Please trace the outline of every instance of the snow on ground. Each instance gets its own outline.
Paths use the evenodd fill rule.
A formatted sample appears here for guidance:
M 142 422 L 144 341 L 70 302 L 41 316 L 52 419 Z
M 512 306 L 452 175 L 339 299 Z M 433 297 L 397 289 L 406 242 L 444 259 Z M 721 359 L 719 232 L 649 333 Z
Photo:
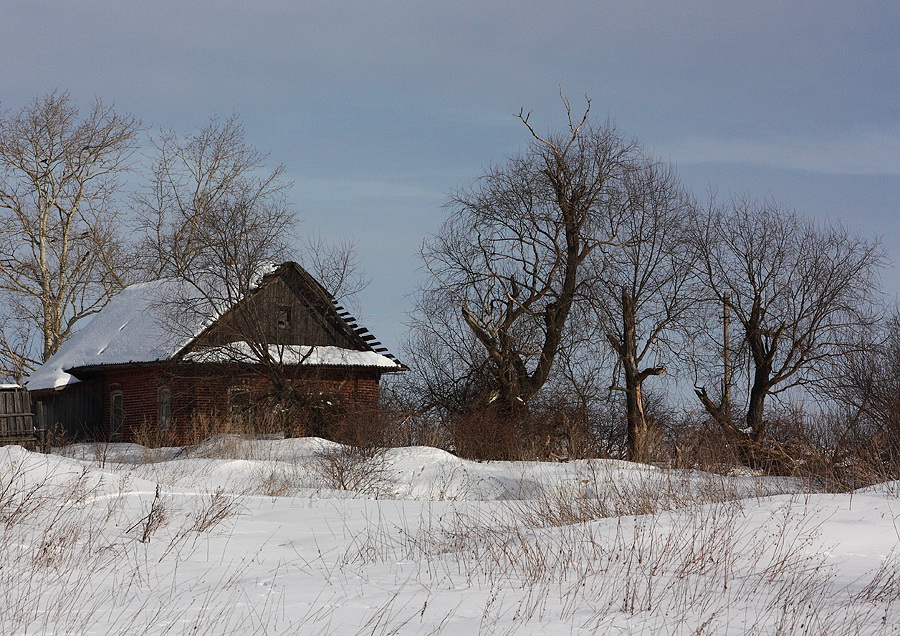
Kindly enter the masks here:
M 0 447 L 0 633 L 7 634 L 584 634 L 898 634 L 900 613 L 900 481 L 845 494 L 813 494 L 788 479 L 721 476 L 603 460 L 564 463 L 470 462 L 433 448 L 402 448 L 367 454 L 319 439 L 250 440 L 224 435 L 192 448 L 149 449 L 125 444 L 70 446 L 52 455 L 33 454 L 18 447 Z

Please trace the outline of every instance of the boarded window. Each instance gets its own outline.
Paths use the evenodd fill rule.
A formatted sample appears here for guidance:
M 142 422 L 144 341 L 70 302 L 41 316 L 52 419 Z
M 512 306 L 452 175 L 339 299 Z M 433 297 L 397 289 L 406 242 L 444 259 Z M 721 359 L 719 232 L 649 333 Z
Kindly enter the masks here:
M 164 431 L 169 429 L 171 424 L 171 390 L 167 387 L 161 387 L 158 392 L 158 425 L 159 429 Z
M 121 435 L 121 431 L 124 415 L 123 391 L 119 390 L 113 390 L 110 395 L 110 411 L 109 428 L 111 436 L 115 437 Z

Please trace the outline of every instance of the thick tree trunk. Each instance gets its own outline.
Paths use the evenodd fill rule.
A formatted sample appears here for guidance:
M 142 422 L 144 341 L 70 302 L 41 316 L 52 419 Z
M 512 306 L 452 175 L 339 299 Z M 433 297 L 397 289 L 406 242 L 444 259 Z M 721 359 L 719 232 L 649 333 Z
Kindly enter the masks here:
M 765 432 L 764 410 L 765 400 L 768 390 L 768 375 L 765 369 L 758 368 L 754 376 L 754 381 L 751 387 L 748 403 L 748 407 L 746 415 L 746 427 L 745 432 L 748 437 L 759 443 L 764 438 Z
M 628 461 L 647 462 L 652 458 L 652 433 L 650 423 L 647 418 L 643 402 L 643 381 L 651 375 L 659 375 L 666 370 L 662 367 L 640 369 L 637 348 L 636 325 L 636 303 L 623 286 L 621 293 L 622 329 L 622 340 L 616 344 L 622 366 L 625 383 L 627 432 L 626 450 Z
M 761 299 L 757 297 L 754 302 L 746 332 L 746 340 L 750 350 L 754 366 L 754 372 L 749 394 L 744 433 L 755 442 L 760 442 L 764 437 L 765 431 L 764 410 L 765 398 L 771 388 L 772 363 L 778 339 L 776 334 L 772 337 L 772 341 L 768 345 L 765 341 L 761 327 Z
M 636 367 L 624 371 L 625 379 L 627 429 L 627 457 L 629 461 L 640 462 L 647 462 L 650 458 L 650 432 L 643 404 L 642 381 Z

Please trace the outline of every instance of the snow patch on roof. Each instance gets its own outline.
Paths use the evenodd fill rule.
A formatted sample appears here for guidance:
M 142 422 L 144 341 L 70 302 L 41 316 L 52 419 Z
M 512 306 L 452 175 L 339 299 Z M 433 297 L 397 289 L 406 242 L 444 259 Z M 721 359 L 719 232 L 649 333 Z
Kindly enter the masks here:
M 68 371 L 81 367 L 162 361 L 171 359 L 205 329 L 216 317 L 221 315 L 239 299 L 235 294 L 215 293 L 222 282 L 215 279 L 192 284 L 176 279 L 165 279 L 129 286 L 118 294 L 86 325 L 62 346 L 59 351 L 27 378 L 25 385 L 30 390 L 60 389 L 80 381 Z M 372 351 L 354 351 L 331 346 L 312 347 L 299 345 L 282 346 L 270 345 L 270 355 L 273 360 L 292 365 L 379 367 L 387 370 L 404 368 L 397 361 Z M 185 359 L 198 362 L 255 362 L 259 360 L 247 343 L 234 343 L 229 345 L 191 354 Z M 274 265 L 260 269 L 259 278 L 274 271 Z
M 69 340 L 46 362 L 27 378 L 25 383 L 28 390 L 60 389 L 79 380 L 66 371 L 79 367 L 98 365 L 124 364 L 134 362 L 148 362 L 169 359 L 190 341 L 204 325 L 198 323 L 190 329 L 166 329 L 164 300 L 180 297 L 183 293 L 184 284 L 176 280 L 166 279 L 129 286 L 117 295 L 86 325 Z
M 268 345 L 268 354 L 272 360 L 280 364 L 312 366 L 342 366 L 375 367 L 390 369 L 398 369 L 402 366 L 394 360 L 373 351 L 364 351 L 350 350 L 333 346 L 279 345 Z M 189 353 L 183 358 L 188 361 L 218 363 L 236 362 L 245 363 L 253 363 L 259 361 L 264 352 L 246 342 L 235 342 L 230 344 Z

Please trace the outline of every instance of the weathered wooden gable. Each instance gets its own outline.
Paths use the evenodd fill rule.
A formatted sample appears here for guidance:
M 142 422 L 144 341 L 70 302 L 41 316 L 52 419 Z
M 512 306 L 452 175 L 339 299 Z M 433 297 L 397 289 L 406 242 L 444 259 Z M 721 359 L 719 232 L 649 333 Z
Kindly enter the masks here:
M 319 346 L 333 346 L 351 350 L 370 351 L 380 344 L 366 330 L 358 327 L 352 317 L 336 304 L 332 296 L 304 270 L 293 263 L 286 263 L 264 278 L 261 285 L 250 295 L 197 338 L 190 349 L 221 345 L 243 340 L 273 344 Z

